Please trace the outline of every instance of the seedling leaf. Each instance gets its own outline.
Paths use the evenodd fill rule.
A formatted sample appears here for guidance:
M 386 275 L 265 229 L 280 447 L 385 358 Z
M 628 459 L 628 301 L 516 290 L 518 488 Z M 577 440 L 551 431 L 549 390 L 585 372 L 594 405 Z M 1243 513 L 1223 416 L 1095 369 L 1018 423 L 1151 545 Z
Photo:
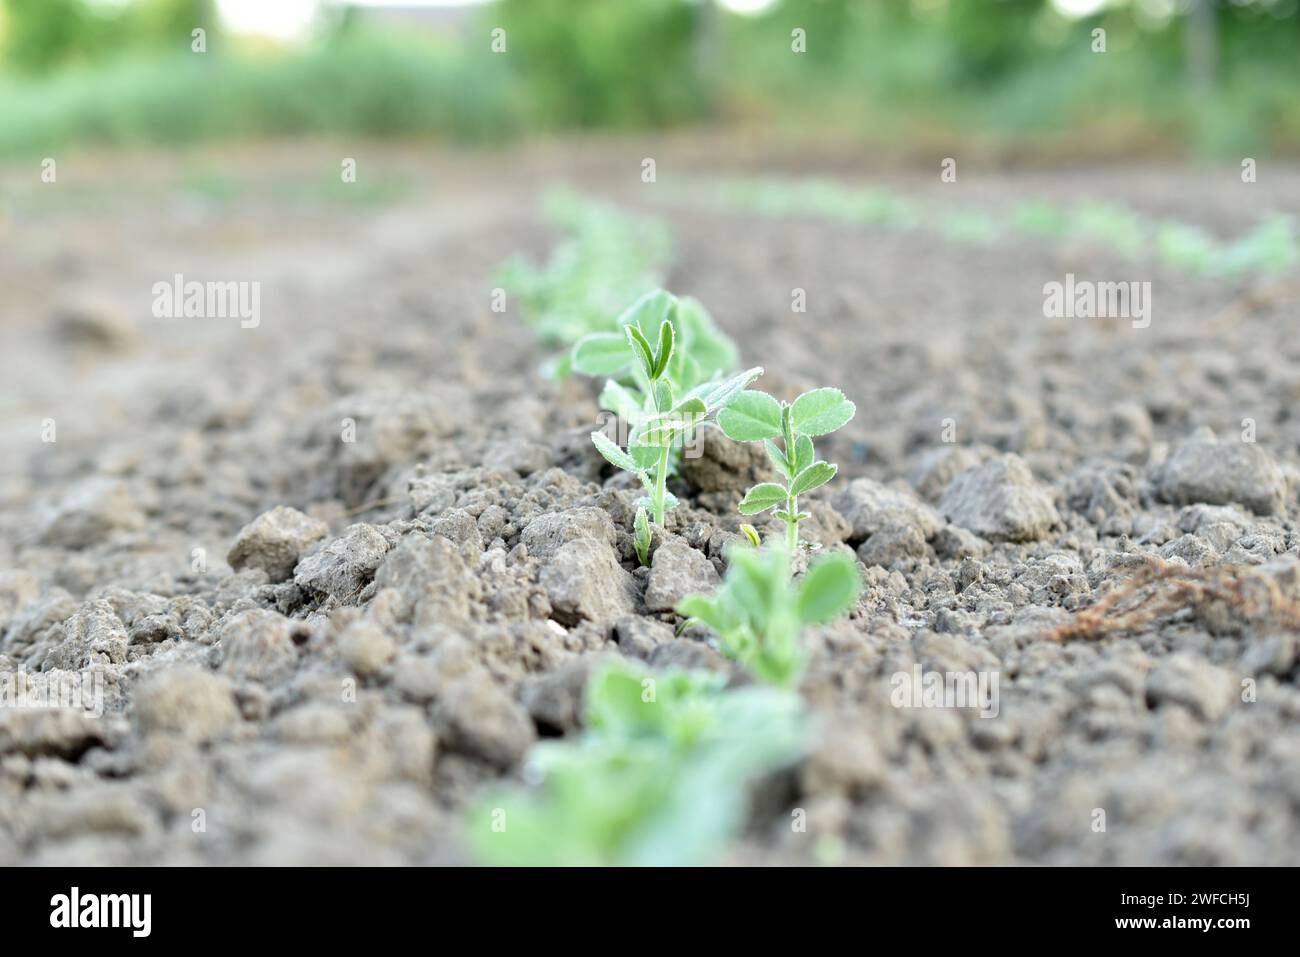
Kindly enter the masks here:
M 735 345 L 716 326 L 711 316 L 699 301 L 689 296 L 678 299 L 676 312 L 679 328 L 687 345 L 686 351 L 697 360 L 701 368 L 711 375 L 717 372 L 724 372 L 735 367 L 738 360 Z
M 602 432 L 596 431 L 591 433 L 591 438 L 598 451 L 609 463 L 622 470 L 629 471 L 637 471 L 638 466 L 632 455 L 628 454 Z
M 720 603 L 713 599 L 698 594 L 686 597 L 676 607 L 677 614 L 689 619 L 696 619 L 716 631 L 721 631 L 726 625 L 727 620 Z
M 753 389 L 736 394 L 717 416 L 718 425 L 727 436 L 737 441 L 756 441 L 773 438 L 781 434 L 781 407 L 779 402 L 768 394 Z
M 797 603 L 799 618 L 805 624 L 822 623 L 838 617 L 854 604 L 862 588 L 862 581 L 855 561 L 844 554 L 832 554 L 814 563 L 805 575 L 800 585 Z
M 677 404 L 673 409 L 673 413 L 683 416 L 696 415 L 701 416 L 706 414 L 708 409 L 704 401 L 697 397 L 687 397 Z
M 839 389 L 827 387 L 816 389 L 801 395 L 791 404 L 791 425 L 796 433 L 811 436 L 827 434 L 836 430 L 851 420 L 856 410 L 855 404 L 846 399 Z
M 799 495 L 817 488 L 831 480 L 837 472 L 837 466 L 824 462 L 815 462 L 797 474 L 790 486 L 790 495 Z
M 631 438 L 636 447 L 654 448 L 657 452 L 666 447 L 671 448 L 682 434 L 693 427 L 693 423 L 684 420 L 673 412 L 649 414 L 635 427 Z
M 671 380 L 665 379 L 659 379 L 655 386 L 655 403 L 657 409 L 666 412 L 672 408 L 674 401 L 674 391 Z
M 653 508 L 653 499 L 649 496 L 643 496 L 638 498 L 635 504 L 638 507 L 648 509 Z M 665 492 L 665 505 L 666 509 L 670 510 L 678 505 L 678 499 L 670 492 Z
M 629 453 L 634 461 L 636 469 L 647 470 L 653 469 L 657 466 L 660 455 L 660 448 L 642 443 L 636 433 L 632 437 L 632 443 L 629 448 Z M 649 483 L 648 475 L 645 481 Z
M 648 331 L 657 330 L 662 322 L 667 318 L 676 301 L 676 297 L 664 290 L 658 289 L 642 295 L 620 314 L 617 320 L 619 325 L 636 327 L 643 335 Z
M 655 364 L 654 354 L 645 336 L 636 325 L 628 325 L 624 327 L 627 342 L 640 362 L 645 373 L 650 379 L 654 379 L 653 371 Z
M 651 543 L 651 531 L 649 526 L 647 510 L 643 507 L 639 507 L 636 512 L 634 522 L 634 545 L 640 564 L 644 566 L 649 564 L 649 551 Z
M 788 500 L 787 490 L 774 483 L 761 483 L 750 488 L 739 505 L 739 511 L 746 515 L 756 514 L 784 503 Z
M 606 383 L 599 397 L 599 404 L 602 408 L 612 412 L 621 419 L 630 422 L 635 421 L 640 417 L 642 410 L 641 404 L 637 397 L 628 389 L 610 378 Z M 626 354 L 626 342 L 622 346 Z
M 789 462 L 784 453 L 771 439 L 764 440 L 764 447 L 769 457 L 777 469 L 789 479 L 793 471 Z
M 801 435 L 796 439 L 795 452 L 791 464 L 792 472 L 797 475 L 813 463 L 815 454 L 812 440 L 806 435 Z
M 657 351 L 651 375 L 651 379 L 659 379 L 663 374 L 672 356 L 675 345 L 675 331 L 671 322 L 665 320 L 660 326 L 659 330 Z
M 749 384 L 762 375 L 764 371 L 762 367 L 754 367 L 716 385 L 706 393 L 703 397 L 710 410 L 718 410 L 728 408 Z
M 593 333 L 579 340 L 574 346 L 571 353 L 571 364 L 573 369 L 583 374 L 594 376 L 610 376 L 618 374 L 629 366 L 630 357 L 626 338 L 613 333 Z

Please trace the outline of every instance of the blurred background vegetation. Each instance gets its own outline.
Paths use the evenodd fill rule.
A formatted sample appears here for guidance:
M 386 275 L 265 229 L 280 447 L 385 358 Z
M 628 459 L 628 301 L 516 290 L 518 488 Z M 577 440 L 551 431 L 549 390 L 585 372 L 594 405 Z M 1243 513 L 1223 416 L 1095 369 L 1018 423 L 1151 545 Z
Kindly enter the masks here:
M 431 137 L 474 143 L 571 130 L 638 130 L 704 123 L 856 136 L 883 146 L 980 142 L 995 151 L 1093 155 L 1257 155 L 1300 152 L 1300 16 L 1298 0 L 482 0 L 339 0 L 0 0 L 0 154 L 47 153 L 58 146 L 184 142 L 308 134 Z M 1095 52 L 1097 28 L 1105 31 L 1105 53 Z M 193 51 L 200 28 L 205 52 Z

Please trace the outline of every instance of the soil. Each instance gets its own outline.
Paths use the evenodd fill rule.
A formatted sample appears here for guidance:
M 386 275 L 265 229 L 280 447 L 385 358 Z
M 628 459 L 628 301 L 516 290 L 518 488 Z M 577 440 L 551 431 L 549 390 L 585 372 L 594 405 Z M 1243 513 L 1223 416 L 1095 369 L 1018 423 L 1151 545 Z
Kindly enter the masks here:
M 537 349 L 515 310 L 491 311 L 492 270 L 519 250 L 541 257 L 553 239 L 539 219 L 538 195 L 556 179 L 669 218 L 677 251 L 669 288 L 702 299 L 776 395 L 836 384 L 858 404 L 856 420 L 818 448 L 841 475 L 809 500 L 808 541 L 856 553 L 868 588 L 848 620 L 809 632 L 810 665 L 801 685 L 818 730 L 809 756 L 763 786 L 729 863 L 1011 864 L 1300 864 L 1300 543 L 1296 531 L 1300 444 L 1296 277 L 1205 280 L 1095 247 L 1012 240 L 970 246 L 925 233 L 686 209 L 640 182 L 641 157 L 655 155 L 660 179 L 730 170 L 819 172 L 817 160 L 743 143 L 688 141 L 563 143 L 489 154 L 312 144 L 224 153 L 110 156 L 61 161 L 56 185 L 9 166 L 0 312 L 0 673 L 88 671 L 103 677 L 104 715 L 0 707 L 0 864 L 466 864 L 460 813 L 482 787 L 516 776 L 532 742 L 579 729 L 584 674 L 608 654 L 646 658 L 652 666 L 729 667 L 695 630 L 673 637 L 675 595 L 715 583 L 739 520 L 734 507 L 754 463 L 721 444 L 674 490 L 683 498 L 659 544 L 680 560 L 639 570 L 631 541 L 632 492 L 605 470 L 586 437 L 598 416 L 591 382 L 546 383 Z M 847 163 L 842 152 L 824 164 L 847 181 L 882 183 L 924 201 L 992 211 L 1021 198 L 1114 200 L 1231 235 L 1270 210 L 1297 212 L 1300 170 L 1267 168 L 1252 186 L 1227 169 L 963 170 L 960 183 L 940 187 L 937 175 Z M 1153 322 L 1043 318 L 1043 286 L 1066 276 L 1152 282 Z M 261 282 L 261 321 L 153 318 L 151 287 L 179 272 L 188 279 Z M 894 706 L 893 677 L 921 670 L 999 676 L 997 711 Z M 328 180 L 357 153 L 359 181 L 401 184 L 397 195 L 355 200 L 294 187 Z M 216 171 L 234 185 L 219 195 L 197 185 Z M 807 291 L 807 313 L 791 312 L 793 289 Z

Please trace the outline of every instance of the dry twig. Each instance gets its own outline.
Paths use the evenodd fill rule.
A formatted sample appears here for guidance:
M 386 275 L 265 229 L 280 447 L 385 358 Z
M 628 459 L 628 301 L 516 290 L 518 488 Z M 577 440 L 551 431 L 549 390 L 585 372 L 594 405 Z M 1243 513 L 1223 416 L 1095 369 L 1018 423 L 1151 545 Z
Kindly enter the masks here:
M 1225 630 L 1235 624 L 1253 623 L 1300 631 L 1300 602 L 1284 593 L 1278 578 L 1254 566 L 1233 566 L 1199 569 L 1158 561 L 1144 566 L 1095 604 L 1083 610 L 1071 621 L 1049 632 L 1046 638 L 1058 641 L 1097 638 L 1138 629 L 1161 617 L 1188 608 L 1213 631 Z

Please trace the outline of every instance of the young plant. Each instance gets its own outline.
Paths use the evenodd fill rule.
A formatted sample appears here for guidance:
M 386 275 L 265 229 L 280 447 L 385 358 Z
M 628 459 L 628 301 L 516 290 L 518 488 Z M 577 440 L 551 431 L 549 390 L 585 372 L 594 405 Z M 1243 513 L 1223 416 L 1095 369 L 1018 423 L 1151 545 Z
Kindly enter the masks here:
M 611 376 L 601 393 L 600 404 L 629 426 L 626 449 L 599 430 L 590 434 L 594 445 L 607 462 L 638 477 L 647 494 L 638 504 L 635 541 L 639 559 L 647 562 L 651 533 L 645 511 L 652 511 L 654 523 L 663 528 L 666 511 L 677 503 L 665 486 L 674 465 L 674 454 L 687 438 L 734 399 L 763 372 L 760 366 L 723 380 L 716 377 L 721 363 L 734 359 L 734 347 L 712 327 L 711 321 L 698 305 L 660 290 L 643 296 L 619 317 L 619 333 L 595 333 L 580 340 L 572 349 L 572 368 L 585 374 Z
M 642 295 L 616 317 L 608 329 L 586 335 L 573 346 L 570 359 L 573 370 L 587 375 L 610 377 L 613 384 L 607 384 L 600 397 L 601 407 L 629 418 L 635 417 L 642 403 L 628 401 L 627 386 L 644 387 L 637 377 L 638 355 L 628 351 L 626 327 L 634 326 L 648 342 L 655 342 L 661 322 L 668 321 L 674 328 L 675 349 L 662 374 L 681 395 L 728 377 L 739 361 L 735 343 L 721 331 L 701 303 L 689 297 L 679 298 L 664 290 L 658 289 Z
M 834 620 L 854 605 L 863 586 L 856 562 L 844 553 L 832 553 L 815 562 L 797 584 L 790 582 L 790 555 L 780 543 L 774 542 L 761 549 L 733 546 L 728 555 L 729 566 L 722 584 L 713 596 L 693 595 L 684 599 L 676 609 L 688 622 L 698 621 L 717 633 L 720 651 L 743 665 L 760 681 L 782 687 L 793 687 L 802 671 L 805 656 L 799 638 L 802 627 Z
M 545 265 L 537 266 L 522 258 L 512 259 L 498 270 L 495 282 L 519 298 L 522 313 L 544 347 L 564 351 L 548 360 L 544 370 L 550 378 L 563 379 L 569 375 L 569 348 L 585 334 L 611 328 L 613 316 L 640 295 L 661 285 L 670 259 L 669 233 L 661 221 L 631 215 L 611 205 L 588 201 L 567 190 L 551 190 L 544 199 L 546 218 L 562 231 L 565 237 L 554 249 Z
M 833 433 L 853 418 L 856 408 L 837 388 L 819 388 L 803 394 L 788 404 L 758 390 L 745 391 L 734 397 L 717 417 L 717 424 L 728 437 L 741 442 L 761 441 L 785 484 L 767 482 L 751 487 L 738 507 L 742 514 L 753 515 L 772 509 L 787 526 L 786 551 L 792 556 L 798 548 L 798 523 L 808 515 L 798 511 L 798 497 L 827 483 L 837 474 L 838 466 L 816 459 L 812 437 Z M 782 445 L 778 446 L 774 440 L 780 438 Z
M 482 863 L 505 865 L 681 865 L 709 862 L 743 824 L 747 788 L 753 780 L 794 760 L 802 752 L 806 729 L 802 703 L 795 694 L 767 687 L 726 688 L 726 676 L 705 672 L 650 672 L 632 661 L 609 665 L 593 674 L 586 691 L 585 729 L 577 738 L 537 744 L 529 754 L 528 767 L 540 780 L 535 790 L 498 793 L 479 802 L 469 821 L 469 840 Z
M 1121 204 L 1095 200 L 1077 204 L 1073 210 L 1068 229 L 1071 236 L 1095 242 L 1104 242 L 1127 256 L 1135 257 L 1141 254 L 1148 243 L 1147 226 L 1136 212 Z
M 1275 214 L 1228 244 L 1215 266 L 1218 273 L 1230 275 L 1249 272 L 1281 273 L 1294 268 L 1300 261 L 1300 239 L 1290 215 Z

